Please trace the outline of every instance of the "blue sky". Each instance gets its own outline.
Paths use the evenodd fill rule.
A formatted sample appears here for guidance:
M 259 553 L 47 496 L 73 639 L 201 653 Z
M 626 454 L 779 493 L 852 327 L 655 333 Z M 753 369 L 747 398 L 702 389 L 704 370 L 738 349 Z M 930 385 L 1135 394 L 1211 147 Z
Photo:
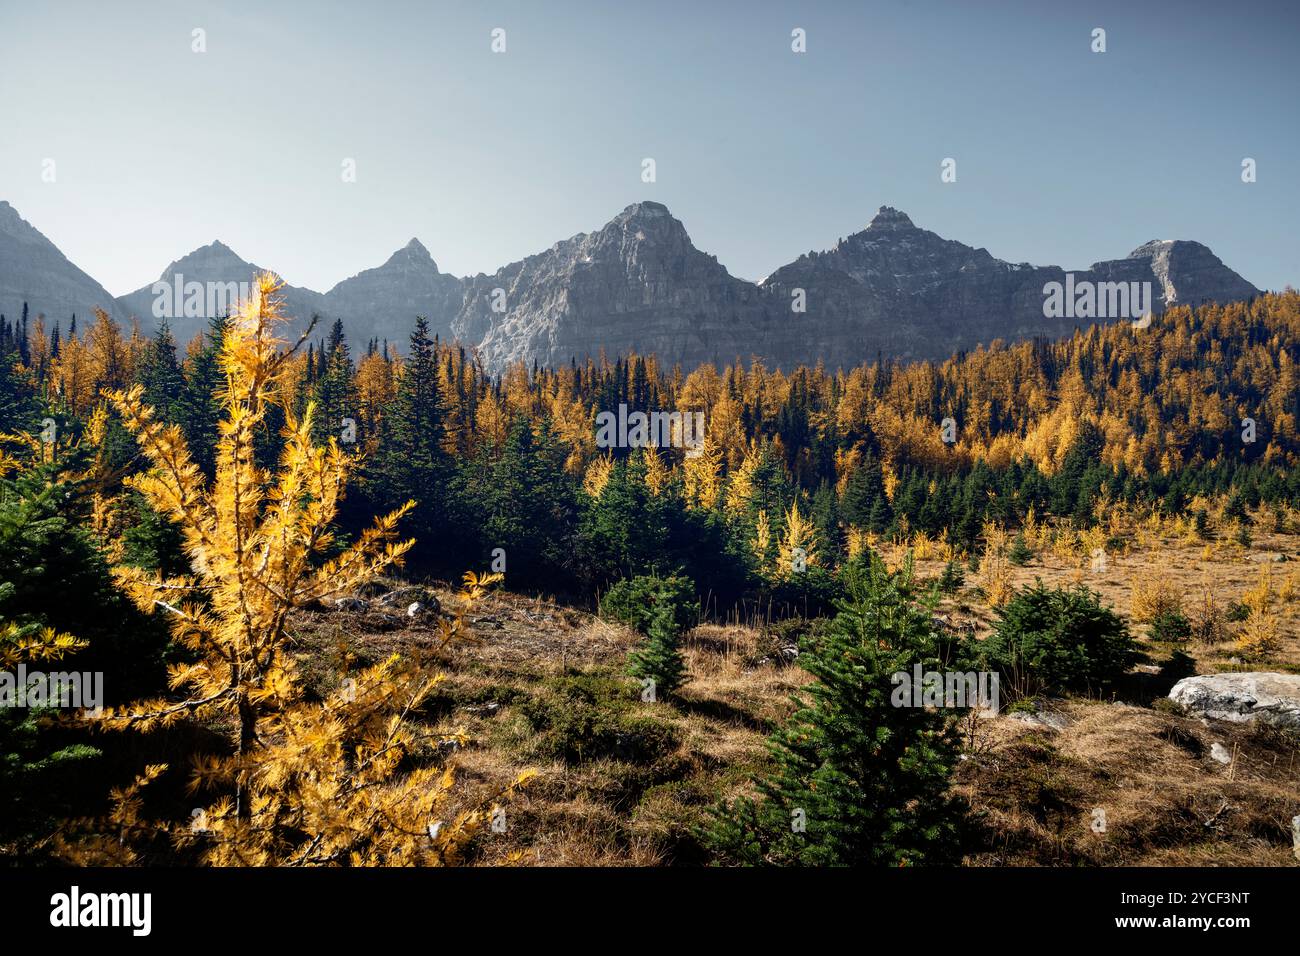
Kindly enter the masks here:
M 0 195 L 115 295 L 146 285 L 170 261 L 216 238 L 296 284 L 325 290 L 419 236 L 445 272 L 485 272 L 602 224 L 634 200 L 660 200 L 734 274 L 751 279 L 862 228 L 880 204 L 902 208 L 919 225 L 1007 259 L 1076 268 L 1123 255 L 1148 239 L 1197 238 L 1258 287 L 1300 286 L 1300 123 L 1298 119 L 1300 4 L 1273 2 L 693 2 L 319 2 L 0 2 Z M 1242 158 L 1257 160 L 1258 182 L 1241 183 Z M 957 182 L 940 182 L 940 161 L 957 159 Z M 791 53 L 790 31 L 807 31 L 807 54 Z M 1090 52 L 1091 30 L 1106 29 L 1107 53 Z M 490 31 L 506 29 L 506 53 L 491 53 Z M 644 157 L 656 160 L 657 182 L 640 181 Z M 343 159 L 356 159 L 357 182 L 341 182 Z M 206 30 L 207 53 L 191 52 L 194 28 Z M 40 178 L 46 158 L 56 159 L 56 183 Z

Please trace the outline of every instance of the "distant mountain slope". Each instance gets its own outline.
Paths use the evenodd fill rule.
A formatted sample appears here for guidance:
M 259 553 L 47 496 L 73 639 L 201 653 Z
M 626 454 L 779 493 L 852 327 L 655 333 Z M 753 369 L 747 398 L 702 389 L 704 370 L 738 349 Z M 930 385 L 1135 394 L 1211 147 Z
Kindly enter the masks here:
M 84 327 L 89 327 L 93 307 L 102 308 L 119 320 L 123 318 L 112 296 L 92 278 L 67 259 L 61 251 L 41 233 L 22 218 L 10 204 L 0 200 L 0 312 L 16 321 L 21 315 L 24 303 L 28 303 L 31 320 L 43 313 L 51 324 L 56 319 L 65 330 L 72 315 L 77 314 Z
M 350 330 L 365 328 L 363 339 L 376 338 L 403 349 L 410 334 L 415 316 L 422 315 L 429 319 L 432 331 L 446 338 L 453 319 L 460 311 L 464 292 L 464 282 L 456 277 L 441 273 L 427 249 L 415 238 L 396 252 L 381 266 L 364 271 L 337 284 L 323 297 L 324 312 L 330 317 L 341 316 Z

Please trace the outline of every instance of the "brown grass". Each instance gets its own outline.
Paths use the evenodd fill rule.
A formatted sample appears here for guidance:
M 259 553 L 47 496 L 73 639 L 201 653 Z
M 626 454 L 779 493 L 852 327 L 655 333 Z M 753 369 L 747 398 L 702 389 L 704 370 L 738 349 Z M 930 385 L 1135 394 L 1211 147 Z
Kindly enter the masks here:
M 966 861 L 972 865 L 1293 865 L 1289 822 L 1300 810 L 1300 770 L 1295 740 L 1244 725 L 1225 724 L 1206 727 L 1201 721 L 1126 705 L 1075 701 L 1060 707 L 1071 724 L 1058 732 L 1006 716 L 987 722 L 992 747 L 960 765 L 956 790 L 969 799 L 979 836 Z M 1227 766 L 1209 756 L 1216 741 L 1233 757 Z M 1105 812 L 1105 832 L 1093 832 L 1094 809 Z
M 1193 619 L 1204 588 L 1209 588 L 1220 610 L 1245 602 L 1259 586 L 1262 566 L 1272 565 L 1273 606 L 1278 630 L 1276 645 L 1268 655 L 1250 662 L 1232 663 L 1240 654 L 1233 644 L 1243 629 L 1242 622 L 1228 623 L 1224 642 L 1193 642 L 1184 649 L 1196 659 L 1198 673 L 1214 673 L 1233 670 L 1278 670 L 1300 674 L 1300 601 L 1281 599 L 1287 580 L 1300 583 L 1300 536 L 1258 532 L 1250 549 L 1220 539 L 1209 543 L 1215 554 L 1208 561 L 1202 557 L 1207 543 L 1167 537 L 1160 539 L 1159 547 L 1108 555 L 1106 571 L 1094 573 L 1088 560 L 1063 557 L 1043 548 L 1025 567 L 1009 566 L 1010 585 L 1016 589 L 1033 583 L 1037 577 L 1050 586 L 1084 585 L 1099 593 L 1104 601 L 1129 621 L 1134 633 L 1153 653 L 1167 655 L 1169 648 L 1157 647 L 1146 640 L 1149 628 L 1137 619 L 1148 618 L 1150 593 L 1182 595 L 1183 612 Z M 942 609 L 986 634 L 996 617 L 975 589 L 979 576 L 967 574 L 967 585 L 960 594 L 944 600 Z M 943 571 L 942 561 L 916 561 L 918 577 L 936 579 Z M 886 560 L 896 563 L 902 559 L 903 548 L 885 548 Z M 1138 583 L 1137 617 L 1134 612 L 1135 587 Z
M 691 675 L 675 702 L 644 703 L 622 669 L 636 635 L 583 612 L 546 601 L 503 593 L 490 596 L 471 618 L 475 642 L 434 652 L 433 661 L 447 675 L 422 719 L 430 748 L 453 729 L 467 733 L 471 742 L 455 756 L 469 801 L 493 793 L 527 766 L 541 773 L 506 809 L 507 830 L 478 838 L 477 859 L 486 864 L 585 866 L 656 866 L 706 863 L 694 831 L 717 798 L 747 790 L 766 761 L 764 737 L 789 711 L 789 696 L 809 678 L 798 666 L 782 666 L 759 631 L 749 627 L 703 624 L 687 636 L 685 651 Z M 955 776 L 954 788 L 971 804 L 968 865 L 1293 865 L 1289 820 L 1300 811 L 1300 767 L 1295 740 L 1241 726 L 1214 724 L 1140 706 L 1077 700 L 1055 704 L 1071 722 L 1059 732 L 1006 715 L 977 722 L 974 744 Z M 1185 612 L 1193 617 L 1205 583 L 1221 609 L 1245 599 L 1271 554 L 1296 555 L 1300 538 L 1261 534 L 1248 552 L 1223 543 L 1205 560 L 1203 543 L 1164 540 L 1159 549 L 1111 555 L 1106 572 L 1094 574 L 1083 561 L 1042 549 L 1026 567 L 1009 567 L 1010 583 L 1067 585 L 1081 579 L 1126 618 L 1132 613 L 1133 583 L 1157 578 L 1183 595 Z M 433 647 L 433 625 L 379 614 L 333 611 L 301 614 L 295 621 L 306 678 L 321 691 L 337 685 L 346 662 Z M 1188 643 L 1200 673 L 1254 667 L 1300 671 L 1300 611 L 1291 600 L 1273 600 L 1279 635 L 1276 648 L 1264 663 L 1230 664 L 1241 623 L 1228 623 L 1224 641 Z M 566 756 L 547 749 L 564 737 L 532 725 L 538 711 L 560 722 L 578 713 L 609 724 L 602 743 Z M 968 586 L 943 601 L 940 613 L 985 635 L 995 618 L 978 590 L 979 575 L 968 575 Z M 1173 648 L 1154 644 L 1140 624 L 1134 628 L 1154 662 L 1165 659 Z M 942 560 L 917 561 L 921 579 L 940 575 Z M 1229 767 L 1208 756 L 1216 741 L 1234 756 Z M 1276 564 L 1273 585 L 1279 591 L 1293 564 Z M 1106 833 L 1092 832 L 1092 810 L 1106 812 Z M 588 707 L 579 698 L 589 691 L 599 699 Z

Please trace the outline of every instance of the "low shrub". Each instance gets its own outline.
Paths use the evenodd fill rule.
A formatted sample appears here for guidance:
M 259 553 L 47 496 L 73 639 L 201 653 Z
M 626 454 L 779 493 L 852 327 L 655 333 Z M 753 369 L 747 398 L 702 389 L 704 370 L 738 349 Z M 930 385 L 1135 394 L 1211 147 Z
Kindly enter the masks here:
M 1020 591 L 998 611 L 999 618 L 983 649 L 991 664 L 1000 670 L 1005 684 L 1021 697 L 1043 692 L 1093 692 L 1118 680 L 1136 662 L 1137 648 L 1122 618 L 1100 603 L 1099 595 L 1085 587 L 1048 589 L 1041 581 Z

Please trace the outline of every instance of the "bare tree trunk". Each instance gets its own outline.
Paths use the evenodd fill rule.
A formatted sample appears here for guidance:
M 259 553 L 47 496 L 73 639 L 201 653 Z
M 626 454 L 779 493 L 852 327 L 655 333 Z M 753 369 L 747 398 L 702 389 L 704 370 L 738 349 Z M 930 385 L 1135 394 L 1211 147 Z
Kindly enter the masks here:
M 238 746 L 238 754 L 241 760 L 252 750 L 255 740 L 256 714 L 247 697 L 241 695 L 238 707 L 240 726 Z M 251 796 L 246 800 L 246 770 L 240 769 L 237 776 L 236 797 L 236 817 L 243 822 L 251 821 Z

